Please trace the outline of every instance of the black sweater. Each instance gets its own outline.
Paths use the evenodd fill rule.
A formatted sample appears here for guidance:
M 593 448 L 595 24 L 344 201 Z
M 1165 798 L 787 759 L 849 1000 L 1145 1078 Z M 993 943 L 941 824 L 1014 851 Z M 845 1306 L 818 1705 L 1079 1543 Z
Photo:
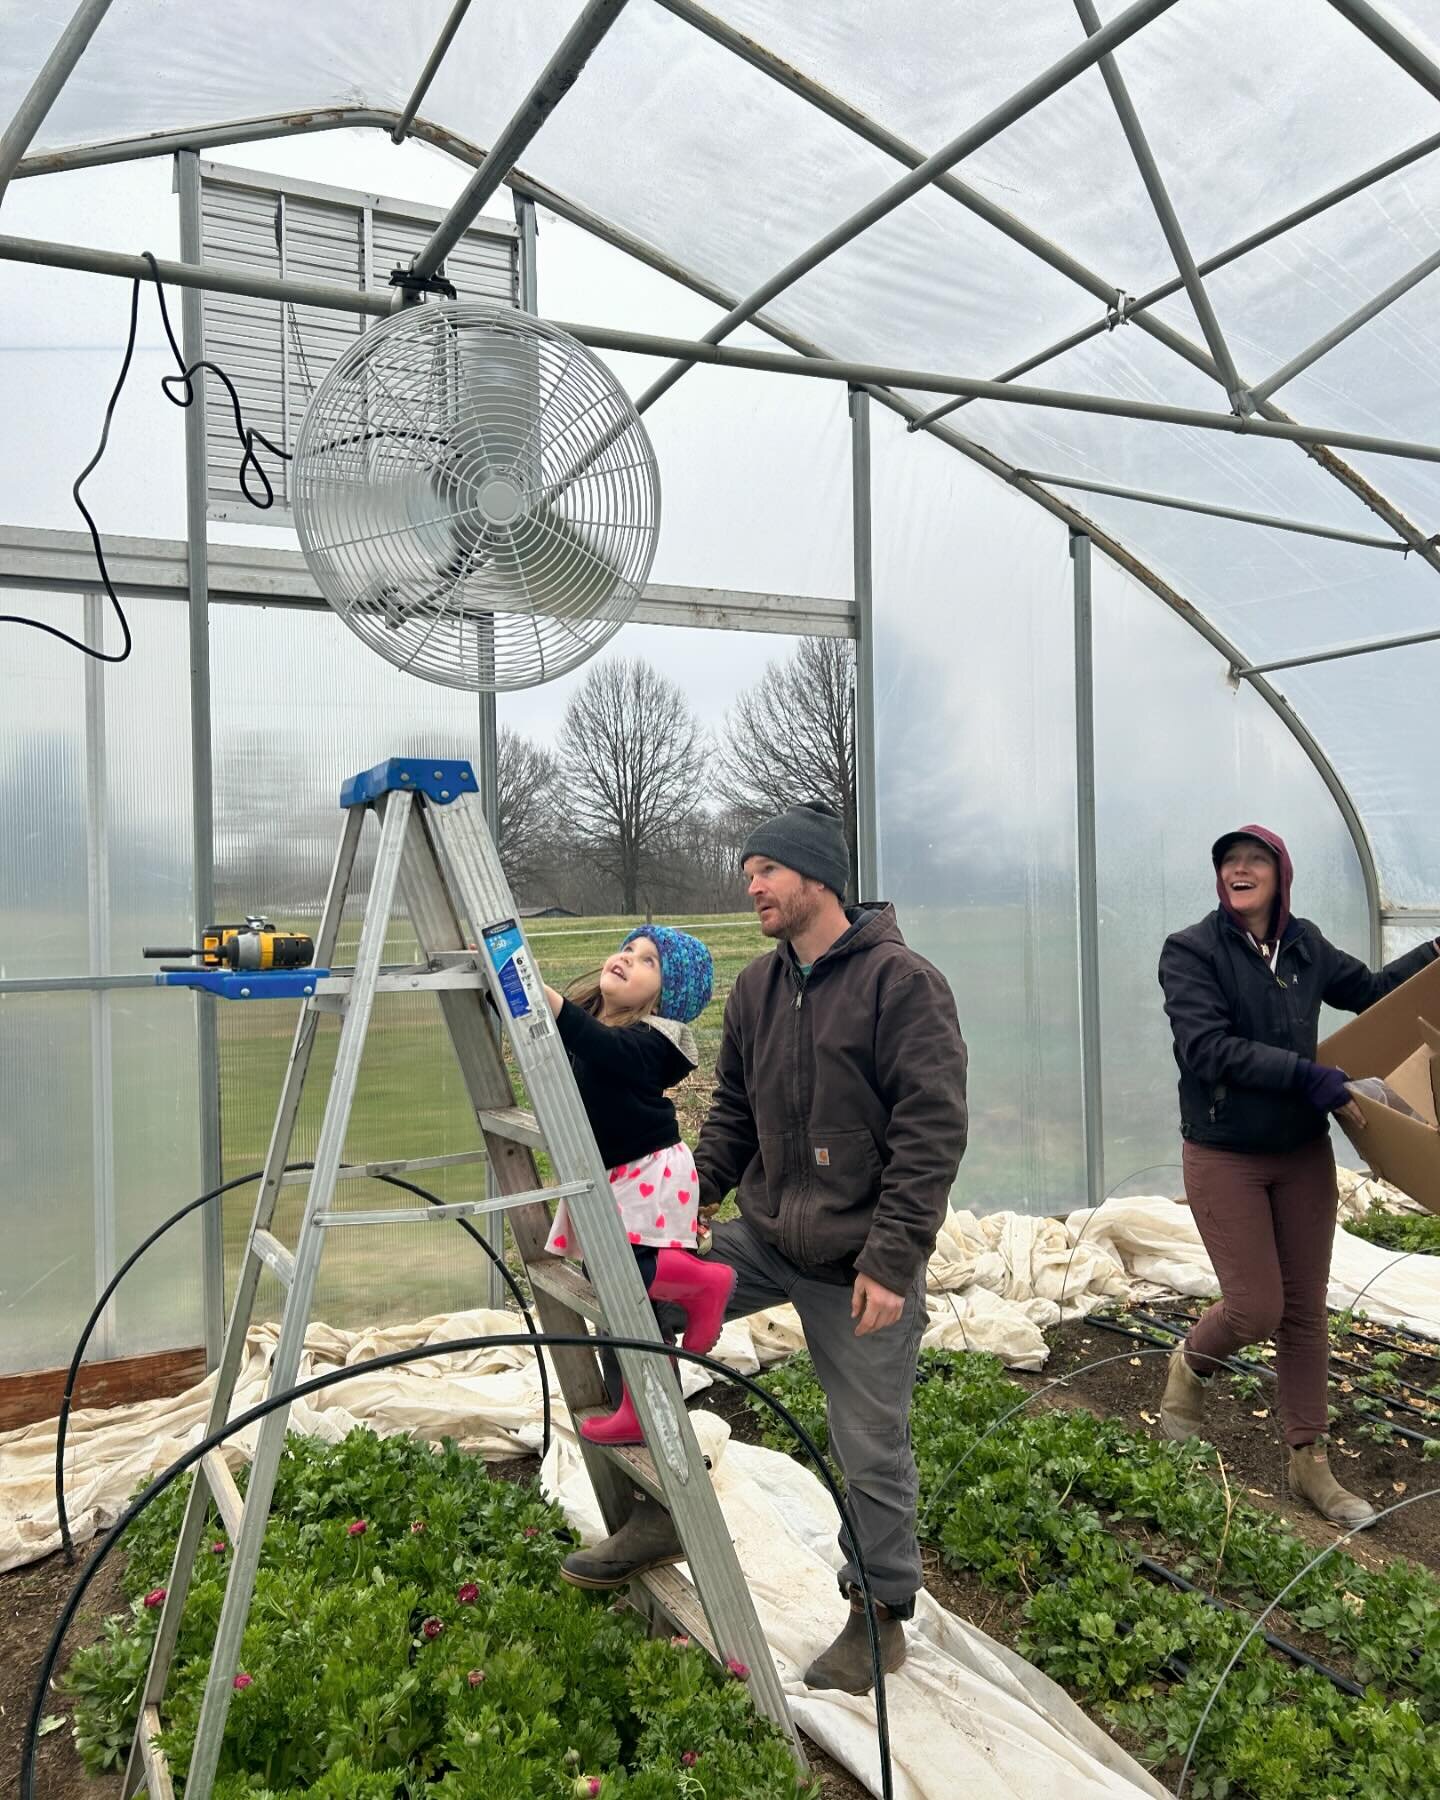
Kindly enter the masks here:
M 1309 1104 L 1300 1089 L 1302 1059 L 1315 1059 L 1322 1003 L 1359 1014 L 1436 958 L 1435 946 L 1427 943 L 1376 972 L 1328 942 L 1314 923 L 1293 918 L 1285 931 L 1274 972 L 1224 913 L 1217 911 L 1167 940 L 1160 959 L 1159 977 L 1174 1035 L 1183 1137 L 1197 1144 L 1249 1153 L 1291 1151 L 1327 1133 L 1329 1117 Z
M 645 1021 L 621 1027 L 604 1025 L 567 999 L 556 1018 L 560 1036 L 569 1054 L 579 1091 L 606 1168 L 633 1162 L 676 1143 L 680 1135 L 675 1107 L 665 1092 L 689 1075 L 694 1064 L 661 1029 Z

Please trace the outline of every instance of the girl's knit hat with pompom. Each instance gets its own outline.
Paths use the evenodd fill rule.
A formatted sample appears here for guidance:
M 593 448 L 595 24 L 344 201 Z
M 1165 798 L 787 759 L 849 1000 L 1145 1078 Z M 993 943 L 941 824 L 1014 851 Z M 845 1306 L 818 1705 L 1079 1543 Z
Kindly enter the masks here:
M 688 1024 L 698 1017 L 710 1002 L 713 990 L 713 962 L 709 948 L 694 936 L 675 928 L 653 924 L 637 928 L 628 935 L 621 948 L 642 937 L 654 942 L 660 958 L 662 983 L 660 996 L 655 1011 L 660 1017 Z

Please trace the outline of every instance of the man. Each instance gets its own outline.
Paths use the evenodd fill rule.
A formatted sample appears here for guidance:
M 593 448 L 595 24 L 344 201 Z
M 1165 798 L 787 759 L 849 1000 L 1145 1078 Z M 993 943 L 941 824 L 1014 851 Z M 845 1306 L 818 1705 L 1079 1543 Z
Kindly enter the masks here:
M 842 1472 L 878 1611 L 883 1665 L 890 1672 L 905 1659 L 903 1621 L 912 1616 L 922 1574 L 916 1531 L 917 1478 L 910 1444 L 909 1415 L 919 1345 L 926 1323 L 925 1272 L 966 1142 L 966 1053 L 950 988 L 935 968 L 905 946 L 889 904 L 842 905 L 849 869 L 841 819 L 828 806 L 812 800 L 759 825 L 743 847 L 742 864 L 761 929 L 778 947 L 742 970 L 727 1003 L 713 1099 L 696 1151 L 702 1207 L 712 1212 L 735 1187 L 741 1216 L 715 1225 L 713 1254 L 738 1272 L 727 1318 L 793 1302 L 827 1400 L 830 1443 Z M 567 1559 L 564 1575 L 581 1586 L 608 1587 L 681 1556 L 667 1513 L 643 1496 L 614 1536 Z M 842 1530 L 840 1587 L 851 1608 L 839 1637 L 806 1670 L 807 1685 L 863 1694 L 873 1683 L 869 1642 L 852 1546 Z

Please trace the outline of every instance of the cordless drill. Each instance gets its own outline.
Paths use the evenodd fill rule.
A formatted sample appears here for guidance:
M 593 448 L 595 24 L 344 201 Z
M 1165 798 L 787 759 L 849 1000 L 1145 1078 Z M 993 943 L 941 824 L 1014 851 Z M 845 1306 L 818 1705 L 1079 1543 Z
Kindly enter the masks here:
M 207 925 L 202 933 L 202 948 L 144 947 L 141 954 L 146 958 L 198 958 L 201 969 L 226 969 L 238 972 L 296 969 L 309 966 L 314 960 L 314 940 L 303 934 L 277 931 L 273 923 L 251 915 L 241 924 Z M 176 967 L 194 967 L 192 961 Z

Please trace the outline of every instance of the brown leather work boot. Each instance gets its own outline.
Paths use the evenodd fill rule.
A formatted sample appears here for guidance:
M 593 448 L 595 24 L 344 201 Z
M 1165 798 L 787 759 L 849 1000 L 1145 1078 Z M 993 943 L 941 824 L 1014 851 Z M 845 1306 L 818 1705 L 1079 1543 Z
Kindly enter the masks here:
M 1326 1447 L 1322 1440 L 1307 1445 L 1290 1448 L 1288 1458 L 1288 1484 L 1291 1494 L 1307 1503 L 1328 1520 L 1347 1529 L 1367 1528 L 1376 1522 L 1376 1510 L 1370 1503 L 1341 1486 L 1329 1467 Z
M 1185 1441 L 1200 1434 L 1203 1428 L 1205 1398 L 1208 1382 L 1193 1371 L 1187 1362 L 1184 1345 L 1175 1348 L 1168 1361 L 1168 1377 L 1160 1407 L 1161 1424 L 1166 1436 L 1175 1441 Z
M 850 1613 L 840 1633 L 825 1651 L 811 1663 L 804 1676 L 806 1686 L 817 1689 L 836 1689 L 856 1695 L 870 1692 L 874 1685 L 874 1670 L 863 1596 L 852 1586 L 849 1591 Z M 903 1620 L 895 1616 L 889 1608 L 877 1602 L 875 1609 L 882 1666 L 886 1674 L 893 1672 L 903 1664 L 906 1654 Z

